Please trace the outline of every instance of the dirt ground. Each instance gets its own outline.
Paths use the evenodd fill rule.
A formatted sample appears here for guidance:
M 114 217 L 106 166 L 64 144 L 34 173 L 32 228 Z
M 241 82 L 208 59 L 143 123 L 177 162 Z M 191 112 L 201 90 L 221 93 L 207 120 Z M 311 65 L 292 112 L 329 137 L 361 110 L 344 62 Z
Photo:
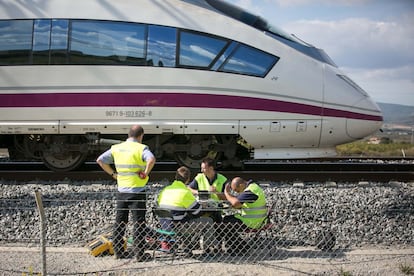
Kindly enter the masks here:
M 111 256 L 97 257 L 89 256 L 87 248 L 65 248 L 47 247 L 46 252 L 46 269 L 49 275 L 174 275 L 247 275 L 251 276 L 268 275 L 414 275 L 414 248 L 394 249 L 359 249 L 328 253 L 324 253 L 312 248 L 277 249 L 272 255 L 276 258 L 263 258 L 259 261 L 253 263 L 251 260 L 247 262 L 241 258 L 232 258 L 224 257 L 204 260 L 178 258 L 173 261 L 170 256 L 156 255 L 156 259 L 146 262 L 137 263 L 134 259 L 116 260 Z M 38 275 L 42 270 L 42 255 L 39 248 L 21 247 L 0 247 L 0 275 Z

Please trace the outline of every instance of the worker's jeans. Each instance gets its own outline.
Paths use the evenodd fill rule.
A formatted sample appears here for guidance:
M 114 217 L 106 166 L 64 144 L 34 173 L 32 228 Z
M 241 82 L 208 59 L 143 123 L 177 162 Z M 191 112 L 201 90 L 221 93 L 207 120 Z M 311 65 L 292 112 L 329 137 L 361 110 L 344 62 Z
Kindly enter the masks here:
M 124 237 L 129 216 L 129 210 L 132 214 L 133 228 L 133 238 L 134 242 L 133 246 L 133 250 L 136 255 L 140 255 L 144 253 L 146 223 L 145 225 L 146 203 L 146 192 L 138 193 L 120 193 L 118 192 L 116 196 L 117 200 L 116 207 L 116 216 L 114 228 L 113 239 L 114 252 L 117 254 L 124 252 Z

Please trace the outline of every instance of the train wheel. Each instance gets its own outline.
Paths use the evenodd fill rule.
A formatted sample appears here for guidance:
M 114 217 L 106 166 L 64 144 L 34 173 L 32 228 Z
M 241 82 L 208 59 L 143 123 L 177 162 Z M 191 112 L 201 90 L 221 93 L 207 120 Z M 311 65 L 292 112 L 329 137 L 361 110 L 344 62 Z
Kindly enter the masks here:
M 53 154 L 44 154 L 42 158 L 43 161 L 45 165 L 46 166 L 53 171 L 60 172 L 70 171 L 75 169 L 82 165 L 86 159 L 87 156 L 88 155 L 80 152 L 63 152 L 65 153 Z
M 88 149 L 87 144 L 78 137 L 58 136 L 50 136 L 45 142 L 45 148 L 42 153 L 42 159 L 45 165 L 46 166 L 53 171 L 59 172 L 70 171 L 75 169 L 82 165 L 86 159 L 88 154 Z
M 25 155 L 31 158 L 40 160 L 41 158 L 42 153 L 39 147 L 43 140 L 43 136 L 41 135 L 26 135 L 25 137 L 24 135 L 23 146 L 23 151 Z
M 214 136 L 190 136 L 185 142 L 187 146 L 185 151 L 176 152 L 175 157 L 176 161 L 181 165 L 185 166 L 192 169 L 199 169 L 202 160 L 207 157 L 211 158 L 216 161 L 220 160 L 222 153 L 211 149 L 215 147 L 212 145 L 219 143 Z

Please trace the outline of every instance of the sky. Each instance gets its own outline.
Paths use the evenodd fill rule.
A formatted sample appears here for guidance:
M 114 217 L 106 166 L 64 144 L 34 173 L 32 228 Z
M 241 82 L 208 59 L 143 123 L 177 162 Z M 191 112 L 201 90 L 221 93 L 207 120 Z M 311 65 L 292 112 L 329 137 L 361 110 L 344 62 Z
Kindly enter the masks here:
M 304 41 L 324 50 L 330 56 L 340 69 L 366 91 L 376 102 L 398 104 L 414 106 L 414 0 L 226 0 L 266 19 L 269 23 L 278 27 L 288 33 L 294 34 Z

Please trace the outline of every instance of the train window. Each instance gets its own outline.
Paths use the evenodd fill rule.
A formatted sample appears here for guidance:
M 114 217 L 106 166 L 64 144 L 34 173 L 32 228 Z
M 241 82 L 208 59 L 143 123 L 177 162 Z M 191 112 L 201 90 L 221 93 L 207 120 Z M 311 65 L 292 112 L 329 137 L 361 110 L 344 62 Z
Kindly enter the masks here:
M 231 56 L 226 60 L 219 70 L 224 72 L 245 74 L 255 76 L 264 77 L 279 59 L 278 57 L 269 54 L 248 46 L 244 45 L 239 45 L 235 50 Z
M 181 30 L 177 39 L 177 29 L 172 27 L 123 22 L 73 19 L 37 19 L 35 20 L 0 20 L 0 65 L 35 64 L 48 64 L 139 65 L 173 67 L 182 67 L 198 69 L 209 69 L 215 71 L 264 77 L 273 66 L 280 58 L 243 44 L 223 38 L 194 32 Z
M 221 56 L 220 54 L 220 56 L 214 64 L 211 69 L 214 71 L 217 71 L 220 67 L 231 54 L 238 45 L 238 43 L 233 41 L 230 44 L 225 50 Z
M 52 19 L 52 25 L 50 53 L 50 64 L 66 64 L 67 62 L 68 37 L 68 32 L 69 20 Z
M 148 38 L 147 61 L 147 65 L 154 66 L 175 67 L 176 55 L 176 28 L 150 25 L 148 29 Z
M 187 32 L 182 31 L 180 34 L 179 55 L 179 65 L 184 66 L 196 67 L 203 68 L 208 68 L 227 44 L 227 40 L 220 39 L 205 35 Z
M 29 64 L 32 45 L 32 32 L 33 20 L 0 20 L 0 65 Z
M 32 64 L 49 64 L 49 56 L 50 40 L 51 20 L 43 19 L 34 20 L 33 31 L 33 46 L 32 44 L 33 55 Z
M 146 33 L 146 25 L 129 23 L 97 21 L 73 20 L 72 25 L 70 44 L 70 63 L 75 64 L 118 64 L 145 65 Z

